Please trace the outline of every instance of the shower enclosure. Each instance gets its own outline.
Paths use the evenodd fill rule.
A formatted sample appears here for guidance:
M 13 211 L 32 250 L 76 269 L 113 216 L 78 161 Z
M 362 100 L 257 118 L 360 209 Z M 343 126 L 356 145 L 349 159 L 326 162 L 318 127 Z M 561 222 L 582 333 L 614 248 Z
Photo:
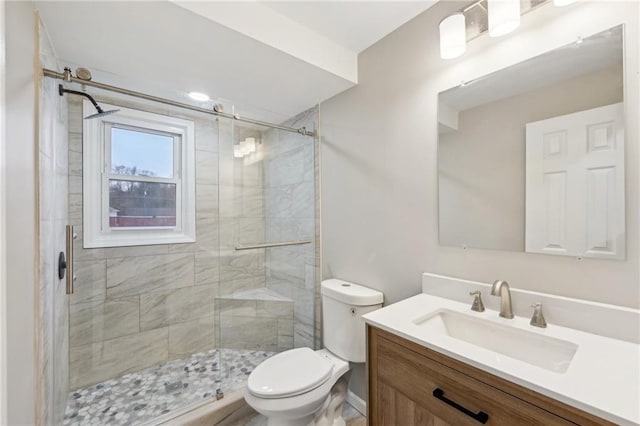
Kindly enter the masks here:
M 314 304 L 319 276 L 317 252 L 316 199 L 316 160 L 314 138 L 275 129 L 245 126 L 229 120 L 221 120 L 219 124 L 220 134 L 220 291 L 216 299 L 216 319 L 218 342 L 224 359 L 226 352 L 239 350 L 262 351 L 269 354 L 297 347 L 316 347 L 316 323 Z M 315 128 L 317 112 L 314 108 L 287 122 L 292 127 Z
M 75 290 L 68 298 L 68 323 L 62 320 L 55 333 L 68 337 L 68 358 L 56 359 L 56 370 L 65 375 L 67 398 L 63 424 L 160 424 L 197 406 L 215 405 L 215 400 L 241 390 L 254 366 L 275 353 L 295 347 L 319 347 L 317 307 L 319 274 L 317 179 L 317 142 L 313 136 L 155 104 L 143 103 L 129 97 L 93 90 L 97 102 L 193 120 L 195 127 L 196 242 L 192 243 L 95 248 L 83 247 L 84 146 L 93 141 L 85 140 L 81 97 L 64 94 L 68 108 L 67 137 L 68 221 L 74 228 L 73 254 Z M 318 111 L 315 107 L 281 124 L 317 132 Z M 58 100 L 53 84 L 47 84 L 45 95 Z M 127 170 L 137 164 L 123 164 Z

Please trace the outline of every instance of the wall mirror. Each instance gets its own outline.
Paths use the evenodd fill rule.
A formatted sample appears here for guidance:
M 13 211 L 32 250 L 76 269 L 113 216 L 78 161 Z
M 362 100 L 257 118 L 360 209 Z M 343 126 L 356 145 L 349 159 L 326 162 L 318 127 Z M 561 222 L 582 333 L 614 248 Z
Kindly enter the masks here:
M 620 25 L 438 94 L 439 240 L 441 245 L 613 259 L 625 259 L 623 29 Z

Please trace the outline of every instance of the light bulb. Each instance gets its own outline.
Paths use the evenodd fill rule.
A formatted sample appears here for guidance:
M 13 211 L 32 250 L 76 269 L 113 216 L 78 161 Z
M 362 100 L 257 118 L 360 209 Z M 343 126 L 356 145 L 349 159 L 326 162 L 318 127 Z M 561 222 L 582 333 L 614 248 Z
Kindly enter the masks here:
M 463 13 L 458 13 L 448 17 L 441 21 L 439 26 L 440 38 L 440 54 L 442 59 L 451 59 L 462 55 L 466 49 L 466 32 L 465 17 Z
M 253 153 L 256 151 L 256 147 L 255 138 L 246 138 L 245 141 L 246 146 L 249 153 Z
M 240 152 L 244 155 L 248 155 L 250 153 L 248 145 L 246 141 L 245 139 L 245 141 L 241 141 L 239 144 L 240 148 Z
M 497 37 L 505 35 L 516 29 L 520 24 L 520 0 L 488 0 L 488 15 L 489 35 L 492 37 Z

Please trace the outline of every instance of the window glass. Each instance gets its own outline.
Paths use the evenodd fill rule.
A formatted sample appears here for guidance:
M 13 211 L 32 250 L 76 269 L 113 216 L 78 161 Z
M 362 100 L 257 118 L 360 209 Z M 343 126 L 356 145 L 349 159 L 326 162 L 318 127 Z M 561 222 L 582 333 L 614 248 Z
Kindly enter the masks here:
M 174 177 L 174 140 L 173 136 L 120 128 L 111 127 L 111 171 L 114 174 L 168 178 Z
M 109 184 L 109 227 L 133 227 L 176 226 L 176 184 L 158 183 L 110 179 Z
M 85 121 L 83 125 L 83 199 L 82 204 L 83 242 L 84 248 L 112 247 L 163 244 L 192 243 L 196 241 L 195 188 L 195 123 L 190 120 L 112 105 L 102 104 L 107 109 L 119 109 L 118 113 L 107 117 Z M 93 114 L 96 110 L 90 102 L 83 100 L 83 116 Z

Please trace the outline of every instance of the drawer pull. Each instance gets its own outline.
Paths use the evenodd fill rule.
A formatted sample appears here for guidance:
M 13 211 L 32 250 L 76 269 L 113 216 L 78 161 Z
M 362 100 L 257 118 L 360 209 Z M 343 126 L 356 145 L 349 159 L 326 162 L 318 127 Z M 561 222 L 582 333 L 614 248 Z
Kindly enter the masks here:
M 433 396 L 438 399 L 462 412 L 470 417 L 483 424 L 487 423 L 489 416 L 485 413 L 481 411 L 476 414 L 452 400 L 449 399 L 444 396 L 444 392 L 441 388 L 437 388 L 433 390 Z

